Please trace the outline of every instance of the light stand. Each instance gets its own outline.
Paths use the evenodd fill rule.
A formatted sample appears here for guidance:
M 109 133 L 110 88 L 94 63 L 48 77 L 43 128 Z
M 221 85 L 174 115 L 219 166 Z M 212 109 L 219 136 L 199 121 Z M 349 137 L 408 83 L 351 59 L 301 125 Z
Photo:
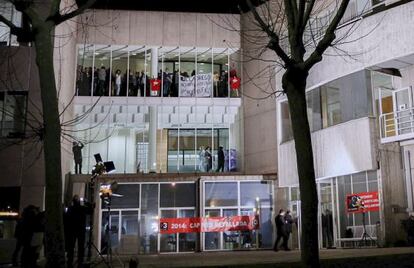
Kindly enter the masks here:
M 368 239 L 375 244 L 376 244 L 375 240 L 366 232 L 365 213 L 365 209 L 364 205 L 361 205 L 362 213 L 363 232 L 363 233 L 359 243 L 359 246 L 360 248 L 362 244 L 367 245 L 367 241 Z

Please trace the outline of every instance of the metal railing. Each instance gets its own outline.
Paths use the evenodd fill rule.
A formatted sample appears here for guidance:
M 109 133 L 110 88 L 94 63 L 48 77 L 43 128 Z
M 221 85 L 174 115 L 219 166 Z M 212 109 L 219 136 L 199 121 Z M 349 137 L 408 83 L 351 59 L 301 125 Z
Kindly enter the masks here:
M 414 137 L 414 107 L 411 107 L 404 110 L 381 114 L 379 118 L 380 130 L 381 138 L 383 143 L 385 142 L 389 142 L 406 139 L 410 136 Z

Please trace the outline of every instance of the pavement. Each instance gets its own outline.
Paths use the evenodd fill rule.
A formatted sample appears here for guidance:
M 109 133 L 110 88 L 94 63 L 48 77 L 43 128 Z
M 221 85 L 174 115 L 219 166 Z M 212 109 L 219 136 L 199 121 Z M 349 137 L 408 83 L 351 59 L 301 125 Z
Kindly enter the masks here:
M 296 250 L 275 252 L 271 250 L 251 250 L 247 251 L 225 251 L 213 252 L 166 254 L 148 255 L 138 255 L 134 256 L 130 255 L 113 256 L 112 267 L 129 267 L 128 263 L 131 258 L 139 259 L 139 268 L 146 268 L 209 267 L 224 267 L 228 268 L 245 267 L 259 267 L 263 268 L 268 267 L 299 267 L 300 255 L 300 251 Z M 321 267 L 361 267 L 365 268 L 372 267 L 414 267 L 414 247 L 402 247 L 400 248 L 372 248 L 338 249 L 320 250 Z M 96 258 L 97 263 L 93 266 L 98 268 L 109 267 L 102 262 L 98 264 L 99 258 Z M 41 268 L 44 266 L 44 260 L 39 262 Z M 8 265 L 0 265 L 0 267 L 12 267 Z
M 293 267 L 297 266 L 300 260 L 300 251 L 296 250 L 288 251 L 256 250 L 258 251 L 230 251 L 191 253 L 145 255 L 135 256 L 139 261 L 139 268 L 190 267 Z M 414 267 L 414 247 L 405 247 L 403 248 L 374 248 L 352 249 L 338 249 L 320 250 L 320 257 L 322 261 L 323 267 Z M 119 261 L 115 256 L 113 259 L 113 267 L 128 267 L 128 260 L 134 256 L 122 256 Z M 98 267 L 107 267 L 102 264 Z M 125 266 L 120 265 L 121 260 Z

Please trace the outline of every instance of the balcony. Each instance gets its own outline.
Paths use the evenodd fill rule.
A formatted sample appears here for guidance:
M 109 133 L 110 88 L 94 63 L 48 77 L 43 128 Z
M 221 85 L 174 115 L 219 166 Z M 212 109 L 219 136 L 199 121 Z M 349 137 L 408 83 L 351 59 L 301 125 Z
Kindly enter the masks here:
M 380 97 L 380 111 L 379 122 L 381 139 L 381 143 L 385 143 L 402 141 L 414 138 L 414 116 L 413 95 L 413 91 L 412 87 L 405 87 L 405 88 L 394 90 L 390 90 L 382 89 Z

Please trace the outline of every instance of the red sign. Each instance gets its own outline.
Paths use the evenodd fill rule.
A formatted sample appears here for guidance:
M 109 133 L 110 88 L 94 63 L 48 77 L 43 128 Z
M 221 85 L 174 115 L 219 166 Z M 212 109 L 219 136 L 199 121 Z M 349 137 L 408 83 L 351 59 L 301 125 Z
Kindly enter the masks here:
M 253 230 L 259 228 L 259 220 L 258 216 L 233 216 L 231 217 L 207 217 L 201 218 L 197 217 L 191 218 L 164 218 L 160 219 L 160 233 L 163 234 L 181 233 L 204 232 L 212 232 L 235 231 Z
M 361 193 L 358 193 L 350 194 L 346 196 L 346 204 L 347 212 L 350 213 L 359 213 L 371 211 L 379 211 L 379 203 L 378 192 L 365 192 Z
M 150 89 L 153 91 L 159 91 L 161 87 L 161 81 L 159 79 L 153 78 L 155 79 L 150 79 Z
M 241 82 L 240 78 L 239 78 L 235 76 L 233 77 L 231 77 L 230 81 L 230 85 L 232 90 L 238 90 L 240 87 L 240 82 Z

